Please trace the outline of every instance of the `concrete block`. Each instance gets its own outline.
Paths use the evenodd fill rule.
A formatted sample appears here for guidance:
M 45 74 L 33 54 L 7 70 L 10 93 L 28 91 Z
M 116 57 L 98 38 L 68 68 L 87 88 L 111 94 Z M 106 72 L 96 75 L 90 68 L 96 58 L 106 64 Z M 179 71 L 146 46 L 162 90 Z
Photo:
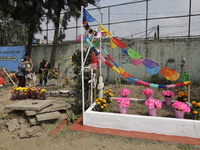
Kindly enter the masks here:
M 35 116 L 33 117 L 28 117 L 28 119 L 30 123 L 30 125 L 36 125 L 41 124 L 36 120 Z
M 53 104 L 53 100 L 21 100 L 21 101 L 14 103 L 10 105 L 5 106 L 5 109 L 10 110 L 40 110 L 52 104 Z
M 60 115 L 61 114 L 57 111 L 55 112 L 46 113 L 42 114 L 36 115 L 36 120 L 39 121 L 45 121 L 50 120 L 59 119 Z
M 68 118 L 68 115 L 65 113 L 61 114 L 60 115 L 59 120 L 64 120 Z
M 36 133 L 42 129 L 40 126 L 34 126 L 28 129 L 26 129 L 25 134 L 29 136 L 31 136 Z

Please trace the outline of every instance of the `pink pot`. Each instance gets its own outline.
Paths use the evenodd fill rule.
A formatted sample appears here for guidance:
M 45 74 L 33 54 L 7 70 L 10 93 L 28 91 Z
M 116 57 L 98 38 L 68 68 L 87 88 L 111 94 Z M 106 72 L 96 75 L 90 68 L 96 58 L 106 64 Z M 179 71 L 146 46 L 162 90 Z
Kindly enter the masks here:
M 127 107 L 119 107 L 119 110 L 121 114 L 126 114 Z
M 153 95 L 153 94 L 148 95 L 150 96 L 146 95 L 146 100 L 152 99 Z
M 165 104 L 167 105 L 171 105 L 171 103 L 172 97 L 165 97 Z
M 175 110 L 175 118 L 183 119 L 184 117 L 184 113 L 181 111 Z
M 157 110 L 156 108 L 152 109 L 149 109 L 149 116 L 156 116 Z

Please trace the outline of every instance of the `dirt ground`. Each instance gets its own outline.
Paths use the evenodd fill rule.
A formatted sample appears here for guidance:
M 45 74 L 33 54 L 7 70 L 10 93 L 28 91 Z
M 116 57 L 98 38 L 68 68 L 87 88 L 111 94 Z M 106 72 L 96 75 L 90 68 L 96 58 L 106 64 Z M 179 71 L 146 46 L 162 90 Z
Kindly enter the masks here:
M 115 150 L 119 150 L 123 149 L 130 150 L 162 150 L 160 149 L 169 150 L 195 150 L 200 149 L 200 147 L 196 146 L 187 145 L 156 141 L 124 137 L 109 135 L 98 134 L 86 132 L 76 131 L 69 130 L 70 125 L 67 126 L 55 135 L 47 135 L 58 126 L 62 121 L 56 121 L 58 122 L 42 124 L 42 135 L 39 137 L 20 139 L 17 131 L 11 132 L 6 129 L 0 129 L 0 150 L 57 150 L 55 149 L 62 150 L 100 150 L 104 149 Z M 3 110 L 4 106 L 13 103 L 14 101 L 9 100 L 11 88 L 0 92 L 0 120 L 3 119 L 3 115 L 5 118 L 5 114 L 8 114 L 4 120 L 8 120 L 14 118 L 20 118 L 25 116 L 20 113 L 13 112 Z M 144 88 L 139 86 L 134 86 L 131 97 L 138 98 L 145 98 L 141 92 Z M 69 98 L 56 98 L 50 97 L 47 99 L 53 99 L 56 101 L 65 101 L 70 103 L 74 102 Z M 161 91 L 154 91 L 158 92 L 158 96 L 155 92 L 154 98 L 161 99 Z M 117 87 L 119 86 L 113 87 L 112 90 L 116 89 L 121 90 L 122 87 Z M 116 94 L 113 96 L 117 96 L 117 92 Z

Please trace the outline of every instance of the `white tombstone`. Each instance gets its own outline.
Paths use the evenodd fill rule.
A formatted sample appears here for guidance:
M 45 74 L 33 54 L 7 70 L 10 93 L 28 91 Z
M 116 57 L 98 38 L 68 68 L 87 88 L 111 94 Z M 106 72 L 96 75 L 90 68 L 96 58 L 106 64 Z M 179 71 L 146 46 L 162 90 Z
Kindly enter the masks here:
M 99 97 L 103 97 L 103 87 L 104 89 L 103 77 L 101 76 L 99 76 L 99 83 L 97 89 L 98 87 L 99 93 Z

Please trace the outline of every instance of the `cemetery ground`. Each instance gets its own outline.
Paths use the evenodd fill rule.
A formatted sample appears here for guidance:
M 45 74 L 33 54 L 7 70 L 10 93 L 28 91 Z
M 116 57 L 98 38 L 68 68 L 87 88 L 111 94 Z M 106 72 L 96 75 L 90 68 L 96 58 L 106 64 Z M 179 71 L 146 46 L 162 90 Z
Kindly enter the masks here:
M 139 149 L 140 150 L 162 150 L 160 149 L 169 150 L 196 150 L 200 149 L 199 146 L 186 145 L 173 143 L 149 140 L 124 137 L 109 135 L 99 134 L 87 132 L 68 130 L 71 124 L 66 126 L 54 135 L 47 135 L 52 131 L 58 127 L 63 121 L 55 121 L 57 122 L 45 123 L 41 124 L 41 135 L 37 137 L 26 138 L 20 139 L 17 130 L 13 131 L 14 132 L 9 132 L 7 128 L 0 129 L 0 150 L 47 150 L 45 149 L 52 150 L 56 149 L 61 150 L 87 150 L 99 150 L 103 149 L 116 150 L 120 149 L 133 150 Z M 12 119 L 18 119 L 25 118 L 25 115 L 21 111 L 16 111 L 4 110 L 4 106 L 17 102 L 9 100 L 11 93 L 11 88 L 9 88 L 0 92 L 0 120 L 8 121 Z M 55 101 L 64 101 L 72 104 L 74 99 L 73 98 L 57 97 L 49 97 L 46 99 L 52 99 Z M 139 87 L 137 92 L 137 88 L 134 88 L 134 95 L 138 98 L 144 98 L 141 92 L 141 87 Z M 198 95 L 198 91 L 200 91 L 195 88 L 196 95 Z M 195 90 L 191 86 L 191 92 Z M 115 90 L 114 86 L 111 90 Z

